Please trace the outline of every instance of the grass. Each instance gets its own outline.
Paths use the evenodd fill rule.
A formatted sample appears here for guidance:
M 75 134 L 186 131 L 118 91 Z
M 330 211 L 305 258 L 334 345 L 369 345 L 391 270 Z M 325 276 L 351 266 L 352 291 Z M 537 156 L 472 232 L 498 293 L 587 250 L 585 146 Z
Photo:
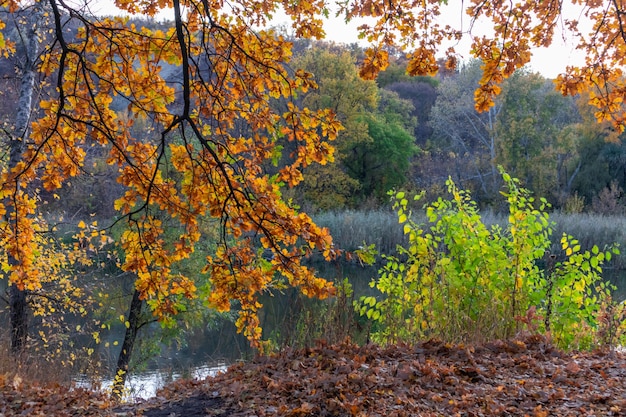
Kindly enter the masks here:
M 0 375 L 4 375 L 7 381 L 17 376 L 21 380 L 32 381 L 36 381 L 40 383 L 70 383 L 72 380 L 73 368 L 53 359 L 45 359 L 36 352 L 31 351 L 27 349 L 23 352 L 18 360 L 10 351 L 10 335 L 8 329 L 0 334 Z M 55 371 L 51 372 L 52 368 Z
M 317 224 L 329 228 L 334 240 L 339 247 L 348 251 L 354 251 L 365 245 L 375 244 L 378 251 L 387 254 L 395 252 L 397 245 L 405 243 L 406 241 L 396 215 L 392 210 L 369 210 L 365 211 L 351 210 L 337 211 L 323 213 L 313 216 Z
M 366 244 L 375 244 L 379 253 L 388 254 L 394 253 L 398 244 L 405 244 L 406 240 L 395 213 L 390 210 L 370 210 L 366 211 L 349 210 L 345 211 L 320 213 L 313 218 L 321 226 L 328 227 L 336 244 L 343 249 L 353 251 Z M 554 250 L 558 250 L 558 245 L 563 232 L 571 235 L 578 240 L 583 249 L 591 249 L 594 244 L 601 248 L 617 243 L 625 254 L 615 257 L 607 267 L 613 269 L 626 269 L 626 216 L 616 217 L 593 214 L 566 214 L 555 212 L 550 215 L 550 219 L 554 224 L 552 239 L 554 243 Z M 485 210 L 482 214 L 484 224 L 488 225 L 497 224 L 505 225 L 508 217 Z M 416 219 L 425 219 L 422 212 L 415 212 Z

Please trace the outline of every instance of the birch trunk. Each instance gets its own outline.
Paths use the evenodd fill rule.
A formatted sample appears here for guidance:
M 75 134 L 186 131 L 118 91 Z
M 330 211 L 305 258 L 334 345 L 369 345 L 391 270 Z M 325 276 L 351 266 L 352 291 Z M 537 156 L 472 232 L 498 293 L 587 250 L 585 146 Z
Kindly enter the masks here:
M 23 51 L 19 96 L 17 106 L 17 112 L 13 134 L 9 138 L 10 157 L 9 162 L 9 170 L 13 170 L 20 162 L 24 148 L 24 143 L 28 135 L 34 90 L 39 49 L 39 27 L 43 14 L 43 4 L 36 2 L 27 19 L 27 24 L 19 28 Z M 26 290 L 18 288 L 15 284 L 10 284 L 9 295 L 11 334 L 11 349 L 14 354 L 19 354 L 25 348 L 28 331 L 28 313 L 26 297 Z M 17 237 L 19 220 L 15 215 L 12 196 L 7 196 L 4 201 L 8 223 Z M 19 260 L 10 254 L 6 262 L 12 267 L 18 266 Z M 19 176 L 14 186 L 14 193 L 20 193 Z

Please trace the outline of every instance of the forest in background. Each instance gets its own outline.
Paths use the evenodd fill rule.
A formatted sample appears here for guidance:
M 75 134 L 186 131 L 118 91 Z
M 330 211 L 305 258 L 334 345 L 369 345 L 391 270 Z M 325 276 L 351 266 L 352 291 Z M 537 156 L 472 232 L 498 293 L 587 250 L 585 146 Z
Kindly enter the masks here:
M 426 191 L 430 202 L 444 194 L 446 180 L 450 177 L 461 187 L 469 190 L 481 207 L 498 211 L 497 201 L 502 185 L 496 167 L 501 166 L 535 194 L 546 198 L 555 210 L 566 213 L 590 213 L 621 216 L 626 208 L 623 197 L 626 180 L 626 154 L 622 136 L 607 122 L 597 124 L 587 96 L 564 96 L 555 91 L 553 81 L 521 68 L 506 80 L 494 106 L 481 114 L 474 107 L 474 93 L 481 74 L 481 62 L 474 60 L 448 71 L 442 60 L 439 75 L 432 77 L 412 77 L 406 74 L 406 62 L 399 53 L 393 57 L 390 65 L 375 81 L 360 79 L 357 68 L 365 53 L 360 47 L 316 41 L 292 39 L 294 58 L 289 66 L 311 72 L 319 88 L 301 95 L 297 99 L 312 109 L 332 108 L 345 127 L 334 144 L 337 149 L 334 163 L 308 167 L 302 184 L 286 191 L 286 196 L 307 211 L 319 212 L 331 210 L 388 208 L 387 191 L 398 188 Z M 91 147 L 88 153 L 84 172 L 58 193 L 42 195 L 49 212 L 72 217 L 80 213 L 104 219 L 114 216 L 113 203 L 123 192 L 123 187 L 116 183 L 117 168 L 106 163 L 102 156 L 106 151 Z M 0 63 L 0 80 L 3 96 L 0 111 L 5 125 L 15 118 L 19 79 L 15 75 L 16 61 L 4 58 Z M 148 122 L 133 124 L 134 133 L 149 138 L 151 129 Z M 286 141 L 274 158 L 275 167 L 292 151 Z M 120 118 L 125 116 L 125 104 L 120 97 L 114 99 Z M 140 21 L 131 23 L 153 25 L 156 30 L 167 23 Z M 165 70 L 176 83 L 176 69 Z M 273 105 L 279 108 L 285 104 L 276 99 Z

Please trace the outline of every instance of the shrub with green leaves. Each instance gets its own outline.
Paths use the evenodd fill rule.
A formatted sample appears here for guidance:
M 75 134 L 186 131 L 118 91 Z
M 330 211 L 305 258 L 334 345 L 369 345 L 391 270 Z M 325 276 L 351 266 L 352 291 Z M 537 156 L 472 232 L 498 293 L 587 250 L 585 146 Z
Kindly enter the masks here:
M 509 207 L 508 223 L 504 226 L 484 224 L 476 204 L 467 191 L 460 190 L 450 179 L 447 183 L 450 199 L 441 199 L 425 207 L 427 222 L 422 225 L 413 220 L 405 192 L 391 192 L 394 208 L 409 240 L 407 247 L 398 246 L 396 256 L 385 256 L 386 264 L 370 285 L 378 289 L 382 295 L 362 297 L 355 305 L 360 313 L 375 322 L 373 340 L 381 343 L 412 342 L 426 338 L 436 337 L 452 342 L 485 340 L 510 337 L 527 326 L 526 330 L 549 332 L 556 343 L 563 348 L 587 347 L 600 342 L 600 313 L 607 311 L 613 287 L 602 280 L 602 264 L 620 251 L 614 246 L 601 250 L 595 245 L 591 251 L 583 252 L 574 237 L 563 234 L 560 253 L 550 253 L 550 238 L 553 228 L 547 212 L 548 204 L 545 199 L 535 200 L 528 190 L 520 187 L 518 181 L 501 171 L 507 190 L 502 193 Z M 417 195 L 414 199 L 419 202 L 423 195 Z

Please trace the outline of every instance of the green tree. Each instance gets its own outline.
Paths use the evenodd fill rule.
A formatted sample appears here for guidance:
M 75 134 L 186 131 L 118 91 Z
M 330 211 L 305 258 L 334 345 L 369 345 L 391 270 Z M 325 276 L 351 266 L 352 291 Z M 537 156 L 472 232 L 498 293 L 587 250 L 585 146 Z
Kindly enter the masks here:
M 479 113 L 473 107 L 473 96 L 480 74 L 479 62 L 473 62 L 461 70 L 459 74 L 445 78 L 440 85 L 438 98 L 432 112 L 432 122 L 434 129 L 432 150 L 448 156 L 446 165 L 455 170 L 455 180 L 473 190 L 478 201 L 491 200 L 497 193 L 499 183 L 495 165 L 500 164 L 514 175 L 518 176 L 527 187 L 535 189 L 556 205 L 567 200 L 571 183 L 571 166 L 577 156 L 577 133 L 580 119 L 574 99 L 562 96 L 553 89 L 553 83 L 537 74 L 522 69 L 515 73 L 502 84 L 502 92 L 487 112 Z
M 406 183 L 410 160 L 416 150 L 412 136 L 408 133 L 414 126 L 411 104 L 395 95 L 379 90 L 375 83 L 359 78 L 354 54 L 346 48 L 331 44 L 318 43 L 293 60 L 292 66 L 311 72 L 319 88 L 301 97 L 302 102 L 310 108 L 332 107 L 345 128 L 335 142 L 336 151 L 335 162 L 321 166 L 310 166 L 305 172 L 305 178 L 299 189 L 309 202 L 321 209 L 339 208 L 348 205 L 354 205 L 370 197 L 382 199 L 388 189 Z
M 353 146 L 349 153 L 350 157 L 343 161 L 350 176 L 358 180 L 360 184 L 358 194 L 360 202 L 372 196 L 380 201 L 384 200 L 387 192 L 391 189 L 403 186 L 407 183 L 411 159 L 417 153 L 418 149 L 414 143 L 414 138 L 405 128 L 397 113 L 393 113 L 391 110 L 381 115 L 365 115 L 364 119 L 367 126 L 367 132 L 372 141 Z
M 622 134 L 614 129 L 610 122 L 597 123 L 594 115 L 595 109 L 587 104 L 588 98 L 583 94 L 577 101 L 578 112 L 581 116 L 580 122 L 575 126 L 576 140 L 573 149 L 577 149 L 576 157 L 569 169 L 571 173 L 569 184 L 570 194 L 575 193 L 584 198 L 587 208 L 591 206 L 594 199 L 616 179 L 617 185 L 623 188 L 626 184 L 626 176 L 624 172 L 625 150 Z
M 317 44 L 294 59 L 293 66 L 298 66 L 312 73 L 319 89 L 308 93 L 300 99 L 311 108 L 329 107 L 334 109 L 345 128 L 335 142 L 336 150 L 335 162 L 324 166 L 310 166 L 305 172 L 304 181 L 299 187 L 306 199 L 318 208 L 325 209 L 352 206 L 370 197 L 382 199 L 388 189 L 406 183 L 410 160 L 416 150 L 411 135 L 407 132 L 413 129 L 415 121 L 412 115 L 412 105 L 395 94 L 379 90 L 374 82 L 362 80 L 358 75 L 355 58 L 352 52 L 343 47 L 331 44 Z
M 400 98 L 407 100 L 412 104 L 413 110 L 411 116 L 416 119 L 417 123 L 410 131 L 414 134 L 416 142 L 423 147 L 431 138 L 433 131 L 431 121 L 431 110 L 435 103 L 437 96 L 437 84 L 427 81 L 417 79 L 410 82 L 398 82 L 388 85 L 385 89 L 397 93 Z
M 557 203 L 562 199 L 563 191 L 566 186 L 563 170 L 575 155 L 575 146 L 572 142 L 572 128 L 581 121 L 574 100 L 569 97 L 565 97 L 553 90 L 553 81 L 547 80 L 538 74 L 523 70 L 519 70 L 503 83 L 503 90 L 500 97 L 501 109 L 496 121 L 495 130 L 497 139 L 497 162 L 505 167 L 507 171 L 521 180 L 525 186 L 546 197 L 553 203 Z
M 332 108 L 345 128 L 339 135 L 335 143 L 336 150 L 335 161 L 322 166 L 311 166 L 306 169 L 303 182 L 294 190 L 296 194 L 301 193 L 309 204 L 321 209 L 331 209 L 344 207 L 353 203 L 353 197 L 362 184 L 346 171 L 343 162 L 350 157 L 351 149 L 361 146 L 370 140 L 367 131 L 367 127 L 360 118 L 364 114 L 373 112 L 378 104 L 377 87 L 373 81 L 366 81 L 359 78 L 354 55 L 344 47 L 334 44 L 314 43 L 311 48 L 305 50 L 303 54 L 294 58 L 292 64 L 293 68 L 300 68 L 312 74 L 318 88 L 300 96 L 300 100 L 308 107 L 314 109 Z

